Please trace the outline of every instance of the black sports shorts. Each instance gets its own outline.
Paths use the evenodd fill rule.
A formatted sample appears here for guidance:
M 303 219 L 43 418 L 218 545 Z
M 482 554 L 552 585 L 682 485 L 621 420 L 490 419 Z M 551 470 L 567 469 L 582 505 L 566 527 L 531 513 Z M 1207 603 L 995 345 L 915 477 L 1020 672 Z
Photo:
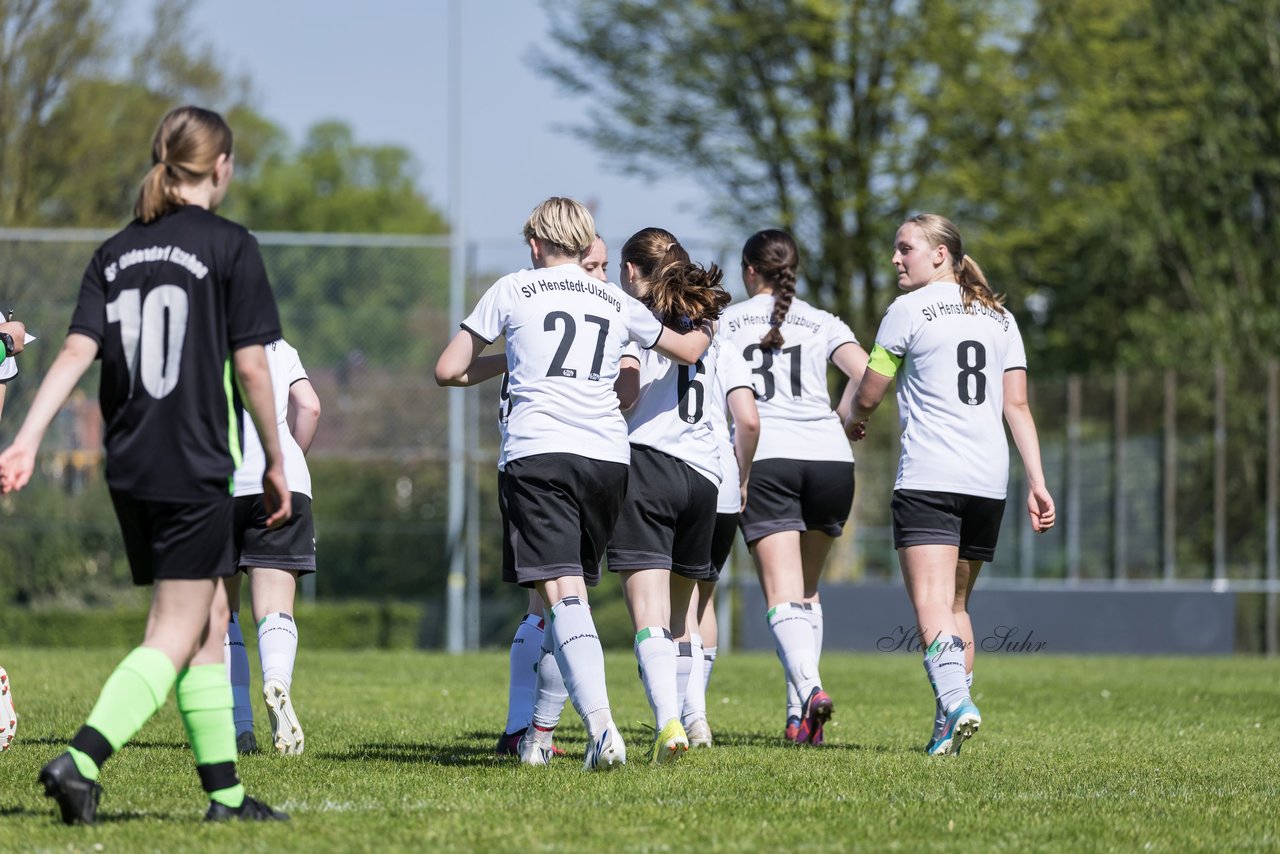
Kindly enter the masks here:
M 766 536 L 785 531 L 820 531 L 832 537 L 840 537 L 851 510 L 854 492 L 854 466 L 853 462 L 792 460 L 772 458 L 753 462 L 746 505 L 741 516 L 744 539 L 750 545 Z
M 684 577 L 697 580 L 707 580 L 712 577 L 711 544 L 715 526 L 718 486 L 680 459 L 647 446 L 631 445 L 631 471 L 625 500 L 608 546 L 608 565 L 611 572 L 650 569 L 668 569 Z
M 237 497 L 235 501 L 235 522 L 236 566 L 243 569 L 258 567 L 291 570 L 303 575 L 316 571 L 316 555 L 314 525 L 311 506 L 311 498 L 302 493 L 291 492 L 292 514 L 290 519 L 279 528 L 269 529 L 265 525 L 267 516 L 261 494 Z
M 918 545 L 954 545 L 959 547 L 959 558 L 967 560 L 991 561 L 994 557 L 1006 500 L 951 493 L 911 490 L 895 490 L 891 504 L 895 549 Z
M 733 544 L 738 531 L 739 523 L 739 513 L 717 513 L 713 532 L 711 548 L 712 576 L 709 580 L 718 581 L 724 566 L 732 550 Z
M 226 577 L 234 574 L 233 539 L 235 504 L 231 495 L 194 503 L 137 499 L 124 492 L 111 490 L 110 494 L 120 524 L 134 583 L 143 587 L 159 580 L 177 579 L 190 580 Z
M 622 463 L 601 461 L 566 453 L 547 453 L 507 461 L 502 479 L 508 517 L 507 529 L 517 582 L 523 587 L 533 587 L 536 582 L 569 576 L 583 577 L 588 586 L 598 585 L 600 574 L 599 564 L 626 492 L 629 466 Z

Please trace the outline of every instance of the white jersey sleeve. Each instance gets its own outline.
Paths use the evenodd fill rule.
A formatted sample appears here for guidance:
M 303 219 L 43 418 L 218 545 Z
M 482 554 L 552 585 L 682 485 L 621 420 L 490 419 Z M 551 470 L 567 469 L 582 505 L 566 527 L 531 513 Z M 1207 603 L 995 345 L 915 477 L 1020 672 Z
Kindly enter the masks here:
M 288 427 L 289 390 L 296 381 L 309 379 L 296 350 L 282 338 L 265 346 L 272 384 L 274 409 L 272 415 L 276 424 L 283 457 L 286 481 L 291 491 L 312 497 L 311 478 L 304 454 Z M 238 497 L 262 494 L 262 478 L 265 468 L 265 452 L 248 411 L 243 414 L 244 443 L 242 461 L 233 478 L 234 495 Z
M 761 421 L 761 433 L 755 459 L 786 459 L 849 462 L 853 460 L 851 448 L 833 408 L 827 383 L 827 367 L 831 356 L 841 345 L 858 343 L 845 322 L 795 297 L 780 327 L 785 342 L 777 351 L 762 347 L 761 341 L 770 328 L 774 297 L 764 293 L 728 307 L 721 317 L 721 333 L 741 355 L 751 373 Z

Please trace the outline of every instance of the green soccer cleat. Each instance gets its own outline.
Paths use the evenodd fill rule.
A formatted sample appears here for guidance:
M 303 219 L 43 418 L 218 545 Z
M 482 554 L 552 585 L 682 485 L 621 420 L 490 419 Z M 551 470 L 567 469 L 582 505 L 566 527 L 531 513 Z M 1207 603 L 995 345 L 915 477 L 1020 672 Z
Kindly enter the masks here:
M 684 755 L 689 749 L 690 745 L 689 738 L 683 726 L 678 718 L 673 718 L 665 724 L 655 739 L 652 751 L 652 761 L 656 764 L 662 764 L 672 762 Z

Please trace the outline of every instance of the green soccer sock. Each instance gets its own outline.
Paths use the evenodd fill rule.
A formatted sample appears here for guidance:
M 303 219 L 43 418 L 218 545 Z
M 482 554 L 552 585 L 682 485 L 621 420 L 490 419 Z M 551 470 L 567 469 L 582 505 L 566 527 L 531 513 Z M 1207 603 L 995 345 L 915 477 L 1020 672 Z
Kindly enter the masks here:
M 224 663 L 191 666 L 180 673 L 177 680 L 177 702 L 196 761 L 202 784 L 210 799 L 232 808 L 240 807 L 246 794 L 236 775 L 236 736 L 233 715 L 233 698 Z
M 101 765 L 108 756 L 134 736 L 164 702 L 176 678 L 174 666 L 167 655 L 153 648 L 138 647 L 128 654 L 107 680 L 88 719 L 69 750 L 81 774 L 96 781 Z

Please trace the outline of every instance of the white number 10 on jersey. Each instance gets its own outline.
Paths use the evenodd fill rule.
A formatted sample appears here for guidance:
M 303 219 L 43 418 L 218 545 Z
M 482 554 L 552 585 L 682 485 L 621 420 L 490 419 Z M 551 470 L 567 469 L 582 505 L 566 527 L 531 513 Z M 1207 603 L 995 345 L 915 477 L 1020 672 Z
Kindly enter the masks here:
M 124 290 L 106 308 L 108 323 L 120 323 L 122 343 L 130 379 L 130 395 L 134 389 L 134 378 L 140 373 L 143 386 L 153 398 L 160 399 L 172 392 L 178 381 L 189 310 L 188 296 L 184 290 L 174 285 L 161 285 L 151 290 L 143 301 L 139 289 Z

